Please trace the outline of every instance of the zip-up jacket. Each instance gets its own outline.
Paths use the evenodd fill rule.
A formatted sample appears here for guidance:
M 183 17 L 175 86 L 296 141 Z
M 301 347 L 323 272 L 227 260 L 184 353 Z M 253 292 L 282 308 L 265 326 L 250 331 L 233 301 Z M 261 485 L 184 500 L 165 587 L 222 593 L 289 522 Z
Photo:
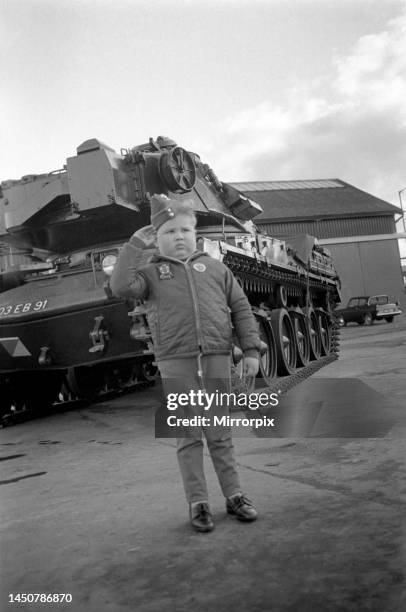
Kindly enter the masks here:
M 156 361 L 173 357 L 184 358 L 195 356 L 199 354 L 228 354 L 232 347 L 232 322 L 242 350 L 245 355 L 258 357 L 260 341 L 256 322 L 247 298 L 232 273 L 225 265 L 206 254 L 199 251 L 195 252 L 185 261 L 154 253 L 145 264 L 145 251 L 140 247 L 144 244 L 136 236 L 123 246 L 111 279 L 110 286 L 114 294 L 119 297 L 143 300 L 147 309 L 147 317 L 152 336 Z

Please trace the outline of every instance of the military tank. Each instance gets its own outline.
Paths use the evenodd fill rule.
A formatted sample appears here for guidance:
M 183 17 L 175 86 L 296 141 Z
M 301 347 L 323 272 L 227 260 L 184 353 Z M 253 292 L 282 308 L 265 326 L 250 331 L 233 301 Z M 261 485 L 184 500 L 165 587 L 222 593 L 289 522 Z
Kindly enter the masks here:
M 224 262 L 234 273 L 248 297 L 257 320 L 263 347 L 260 366 L 261 384 L 281 393 L 337 358 L 339 341 L 333 310 L 339 299 L 339 281 L 329 254 L 310 236 L 295 237 L 286 242 L 261 233 L 253 220 L 262 210 L 259 205 L 229 184 L 220 181 L 211 168 L 195 153 L 186 150 L 170 139 L 162 136 L 119 153 L 95 138 L 84 141 L 60 170 L 1 182 L 0 202 L 0 396 L 3 416 L 26 410 L 42 411 L 53 403 L 76 399 L 92 400 L 104 391 L 124 388 L 136 382 L 152 383 L 157 375 L 150 335 L 143 305 L 114 297 L 108 284 L 121 246 L 136 229 L 149 224 L 151 195 L 163 193 L 192 207 L 197 215 L 198 247 Z M 235 345 L 235 370 L 239 376 L 239 349 Z

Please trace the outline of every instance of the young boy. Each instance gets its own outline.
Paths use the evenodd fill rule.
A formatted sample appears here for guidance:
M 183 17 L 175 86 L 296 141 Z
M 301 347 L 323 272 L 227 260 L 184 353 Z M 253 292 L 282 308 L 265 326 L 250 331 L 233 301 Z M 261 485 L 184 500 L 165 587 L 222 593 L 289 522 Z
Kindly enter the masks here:
M 196 218 L 192 209 L 162 194 L 151 197 L 151 226 L 138 230 L 123 247 L 111 279 L 111 289 L 117 296 L 144 300 L 153 341 L 155 358 L 160 371 L 165 391 L 190 392 L 204 389 L 207 393 L 230 392 L 230 354 L 232 346 L 232 321 L 244 356 L 244 371 L 247 376 L 255 376 L 258 370 L 260 343 L 256 323 L 246 296 L 230 271 L 225 265 L 196 249 Z M 177 454 L 187 500 L 190 506 L 190 518 L 193 529 L 202 532 L 213 531 L 214 525 L 208 502 L 208 493 L 203 468 L 203 452 L 202 429 L 225 498 L 227 512 L 242 521 L 254 521 L 258 516 L 252 503 L 242 493 L 234 455 L 230 427 L 208 427 L 189 428 L 187 437 L 177 437 Z M 154 254 L 146 265 L 140 266 L 144 248 L 153 246 L 156 240 L 159 252 Z M 186 408 L 187 416 L 208 415 L 203 409 L 192 402 Z

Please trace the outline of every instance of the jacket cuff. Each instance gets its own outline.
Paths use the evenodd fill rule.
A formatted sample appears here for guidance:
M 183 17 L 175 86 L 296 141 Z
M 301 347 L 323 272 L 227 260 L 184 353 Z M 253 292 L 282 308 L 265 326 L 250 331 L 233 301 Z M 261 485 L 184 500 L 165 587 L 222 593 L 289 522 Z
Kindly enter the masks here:
M 248 349 L 244 351 L 243 352 L 244 357 L 253 357 L 259 359 L 259 352 L 257 349 L 253 348 L 252 349 Z

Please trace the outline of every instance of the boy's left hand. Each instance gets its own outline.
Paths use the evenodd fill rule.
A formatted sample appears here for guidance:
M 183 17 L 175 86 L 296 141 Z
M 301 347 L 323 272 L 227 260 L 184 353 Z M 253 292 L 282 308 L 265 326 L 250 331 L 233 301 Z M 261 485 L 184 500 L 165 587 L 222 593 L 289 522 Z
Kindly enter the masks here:
M 243 358 L 243 371 L 245 376 L 252 377 L 256 376 L 258 372 L 259 366 L 259 359 L 255 357 L 251 357 L 247 356 Z

